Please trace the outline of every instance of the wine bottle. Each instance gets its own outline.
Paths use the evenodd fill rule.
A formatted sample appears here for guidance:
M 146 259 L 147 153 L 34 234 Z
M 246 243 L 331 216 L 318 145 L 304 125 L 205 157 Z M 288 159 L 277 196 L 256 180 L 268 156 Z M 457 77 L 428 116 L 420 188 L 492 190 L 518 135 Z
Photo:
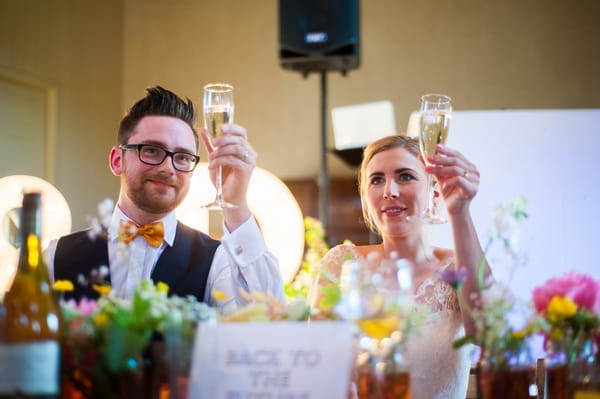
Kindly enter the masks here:
M 41 234 L 41 193 L 25 193 L 21 211 L 20 234 L 20 251 L 17 271 L 12 284 L 4 297 L 0 314 L 0 398 L 58 398 L 60 393 L 60 320 L 59 307 L 50 287 L 47 269 L 42 254 L 40 240 Z

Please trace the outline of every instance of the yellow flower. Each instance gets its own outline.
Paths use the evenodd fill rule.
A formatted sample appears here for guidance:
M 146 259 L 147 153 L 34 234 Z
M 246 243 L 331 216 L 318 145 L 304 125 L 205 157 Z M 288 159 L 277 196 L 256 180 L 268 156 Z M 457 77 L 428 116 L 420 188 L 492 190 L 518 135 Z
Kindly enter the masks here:
M 564 335 L 563 330 L 560 328 L 552 328 L 549 334 L 549 338 L 554 341 L 559 341 L 563 339 Z
M 56 291 L 66 292 L 69 291 L 73 291 L 74 289 L 73 283 L 69 280 L 58 280 L 52 285 L 52 289 Z
M 168 284 L 167 284 L 163 282 L 158 282 L 156 286 L 158 292 L 165 293 L 163 294 L 168 294 L 169 288 Z
M 108 316 L 104 313 L 100 313 L 93 317 L 93 323 L 99 327 L 103 327 L 107 325 L 109 320 L 108 321 Z
M 548 320 L 553 323 L 568 318 L 572 316 L 576 313 L 577 309 L 577 305 L 570 299 L 565 297 L 559 296 L 554 296 L 549 303 L 546 310 L 548 316 Z
M 108 295 L 111 291 L 111 286 L 109 285 L 105 285 L 93 284 L 92 287 L 93 290 L 101 294 L 102 295 Z
M 512 334 L 513 338 L 520 340 L 525 338 L 528 334 L 528 332 L 525 328 L 525 330 L 513 331 Z
M 212 292 L 212 295 L 216 301 L 222 302 L 227 300 L 228 298 L 228 296 L 224 293 L 218 290 L 214 289 Z

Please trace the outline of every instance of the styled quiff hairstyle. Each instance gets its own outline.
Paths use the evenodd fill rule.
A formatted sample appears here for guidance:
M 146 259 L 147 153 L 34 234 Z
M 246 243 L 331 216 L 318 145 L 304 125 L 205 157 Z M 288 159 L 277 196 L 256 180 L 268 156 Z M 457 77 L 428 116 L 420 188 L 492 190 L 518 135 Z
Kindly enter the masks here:
M 199 143 L 197 132 L 195 128 L 196 116 L 196 112 L 192 101 L 187 97 L 185 101 L 172 92 L 160 86 L 151 87 L 146 89 L 147 95 L 135 103 L 121 120 L 118 133 L 118 144 L 128 144 L 128 141 L 137 125 L 142 118 L 148 116 L 168 116 L 180 119 L 191 127 L 194 137 L 197 151 Z
M 420 152 L 418 138 L 410 137 L 403 135 L 386 136 L 370 143 L 363 151 L 363 157 L 358 176 L 358 184 L 361 202 L 363 216 L 366 226 L 375 233 L 379 233 L 369 212 L 367 201 L 368 176 L 366 174 L 366 169 L 369 163 L 376 154 L 388 150 L 399 147 L 403 148 L 418 158 Z

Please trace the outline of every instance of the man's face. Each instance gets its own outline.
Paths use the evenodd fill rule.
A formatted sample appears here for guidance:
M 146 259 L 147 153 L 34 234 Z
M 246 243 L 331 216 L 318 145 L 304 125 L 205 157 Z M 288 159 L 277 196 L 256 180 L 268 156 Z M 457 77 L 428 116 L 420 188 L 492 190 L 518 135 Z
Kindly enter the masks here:
M 131 215 L 139 213 L 140 211 L 160 217 L 176 208 L 184 199 L 188 191 L 192 172 L 183 172 L 176 170 L 173 166 L 171 157 L 167 157 L 160 165 L 147 165 L 140 161 L 136 150 L 122 150 L 120 165 L 121 189 L 125 196 L 120 204 L 124 211 Z M 152 144 L 163 148 L 171 152 L 176 151 L 196 154 L 196 145 L 192 130 L 183 120 L 166 116 L 148 116 L 141 119 L 131 135 L 127 144 Z

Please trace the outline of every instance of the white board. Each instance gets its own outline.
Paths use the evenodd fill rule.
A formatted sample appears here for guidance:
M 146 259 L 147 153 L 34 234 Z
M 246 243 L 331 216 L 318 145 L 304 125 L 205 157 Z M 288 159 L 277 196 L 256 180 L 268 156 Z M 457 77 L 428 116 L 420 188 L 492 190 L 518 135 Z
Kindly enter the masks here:
M 334 142 L 336 150 L 342 150 L 365 147 L 369 143 L 377 139 L 387 135 L 391 135 L 396 133 L 395 121 L 393 105 L 389 100 L 345 106 L 333 108 L 331 113 L 334 136 Z
M 496 206 L 518 195 L 526 196 L 529 218 L 522 228 L 522 245 L 526 248 L 527 262 L 514 270 L 514 274 L 510 276 L 511 264 L 492 264 L 496 279 L 510 283 L 517 297 L 530 297 L 532 289 L 544 283 L 548 278 L 560 275 L 569 270 L 576 270 L 600 278 L 600 267 L 596 250 L 600 242 L 596 232 L 600 224 L 600 110 L 510 110 L 488 111 L 454 111 L 447 145 L 460 151 L 476 164 L 481 174 L 480 189 L 470 208 L 483 246 L 487 241 L 493 211 Z M 449 225 L 431 227 L 431 237 L 436 244 L 452 248 Z

